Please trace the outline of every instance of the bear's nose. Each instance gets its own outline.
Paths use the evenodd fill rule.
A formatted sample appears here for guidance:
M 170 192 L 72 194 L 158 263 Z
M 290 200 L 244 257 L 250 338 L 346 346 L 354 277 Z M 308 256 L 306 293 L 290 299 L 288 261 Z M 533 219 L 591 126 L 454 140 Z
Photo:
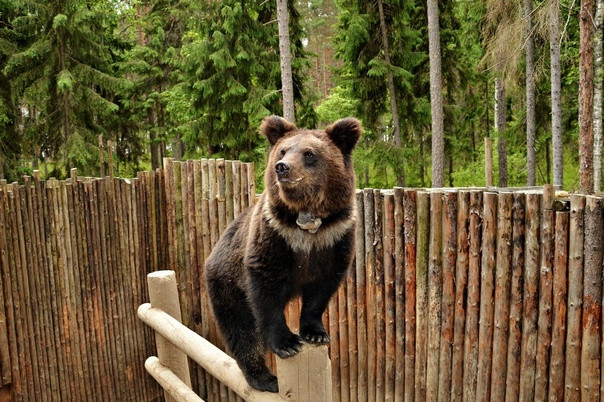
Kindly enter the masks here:
M 287 162 L 283 161 L 278 161 L 275 166 L 275 170 L 278 176 L 280 177 L 284 177 L 288 175 L 290 171 L 290 166 Z

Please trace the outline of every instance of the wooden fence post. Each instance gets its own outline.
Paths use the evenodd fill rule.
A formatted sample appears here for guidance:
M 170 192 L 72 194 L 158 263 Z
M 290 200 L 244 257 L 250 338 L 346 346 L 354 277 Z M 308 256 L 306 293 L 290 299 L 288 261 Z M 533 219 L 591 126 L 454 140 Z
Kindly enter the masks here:
M 157 271 L 147 275 L 150 301 L 151 306 L 165 312 L 180 322 L 181 322 L 181 315 L 175 273 L 174 271 Z M 187 355 L 159 334 L 155 332 L 158 357 L 161 364 L 169 369 L 175 374 L 190 388 L 191 384 Z M 165 395 L 166 401 L 172 401 L 172 398 L 166 390 Z
M 327 350 L 327 346 L 313 346 L 304 344 L 302 351 L 291 358 L 285 359 L 276 358 L 276 362 L 279 381 L 279 394 L 284 400 L 288 400 L 302 402 L 323 401 L 328 402 L 332 402 L 332 387 L 331 364 Z

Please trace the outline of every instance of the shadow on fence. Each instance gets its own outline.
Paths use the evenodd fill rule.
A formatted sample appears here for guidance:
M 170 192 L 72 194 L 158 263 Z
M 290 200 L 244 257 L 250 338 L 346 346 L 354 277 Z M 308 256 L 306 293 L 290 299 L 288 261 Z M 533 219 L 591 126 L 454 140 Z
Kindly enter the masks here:
M 552 191 L 501 189 L 449 189 L 423 190 L 397 188 L 393 190 L 358 190 L 356 201 L 359 212 L 356 263 L 330 304 L 325 319 L 330 335 L 334 401 L 453 399 L 575 399 L 599 396 L 602 379 L 602 275 L 604 226 L 603 201 L 601 197 L 572 195 L 569 210 L 557 210 Z M 183 324 L 221 347 L 202 280 L 203 262 L 227 224 L 255 200 L 252 165 L 220 160 L 177 162 L 166 160 L 165 170 L 142 173 L 134 180 L 113 179 L 27 180 L 25 185 L 0 185 L 0 298 L 0 386 L 15 399 L 146 400 L 161 398 L 161 390 L 144 370 L 143 363 L 153 352 L 153 333 L 136 320 L 135 309 L 146 300 L 146 273 L 163 269 L 176 270 Z M 191 387 L 206 400 L 236 400 L 236 395 L 191 363 Z M 287 313 L 291 327 L 296 327 L 298 303 L 292 303 Z

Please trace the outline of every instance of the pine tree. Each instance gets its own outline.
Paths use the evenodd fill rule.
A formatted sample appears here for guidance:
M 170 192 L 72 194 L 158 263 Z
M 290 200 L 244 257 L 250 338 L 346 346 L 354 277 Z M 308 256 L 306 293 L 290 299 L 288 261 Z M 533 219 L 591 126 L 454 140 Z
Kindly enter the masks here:
M 111 95 L 118 91 L 119 83 L 112 70 L 112 56 L 105 42 L 107 34 L 111 32 L 114 21 L 106 12 L 106 4 L 101 1 L 87 3 L 77 0 L 27 3 L 20 4 L 18 17 L 14 19 L 13 25 L 18 34 L 27 39 L 23 47 L 9 58 L 3 70 L 12 83 L 13 94 L 19 101 L 21 107 L 29 108 L 34 114 L 28 117 L 34 120 L 38 134 L 37 144 L 45 154 L 63 163 L 65 168 L 76 167 L 85 169 L 95 165 L 97 160 L 96 143 L 97 134 L 104 132 L 103 121 L 118 110 L 118 105 L 111 100 Z

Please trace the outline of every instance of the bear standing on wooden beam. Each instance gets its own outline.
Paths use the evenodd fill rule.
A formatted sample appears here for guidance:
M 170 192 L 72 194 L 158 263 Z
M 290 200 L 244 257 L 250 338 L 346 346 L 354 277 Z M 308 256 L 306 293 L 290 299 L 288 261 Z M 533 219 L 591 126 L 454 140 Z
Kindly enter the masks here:
M 264 120 L 260 129 L 270 143 L 268 165 L 265 174 L 265 189 L 257 204 L 244 211 L 227 229 L 206 261 L 206 276 L 212 307 L 222 335 L 251 386 L 259 390 L 278 392 L 277 379 L 264 363 L 267 348 L 283 359 L 292 356 L 300 351 L 302 341 L 315 344 L 328 344 L 329 337 L 322 323 L 322 316 L 331 298 L 352 262 L 354 254 L 356 220 L 355 199 L 355 177 L 351 154 L 362 132 L 361 123 L 354 118 L 340 119 L 323 131 L 300 129 L 281 117 L 271 116 Z M 302 299 L 299 335 L 293 334 L 285 323 L 284 308 L 291 299 L 300 295 Z

